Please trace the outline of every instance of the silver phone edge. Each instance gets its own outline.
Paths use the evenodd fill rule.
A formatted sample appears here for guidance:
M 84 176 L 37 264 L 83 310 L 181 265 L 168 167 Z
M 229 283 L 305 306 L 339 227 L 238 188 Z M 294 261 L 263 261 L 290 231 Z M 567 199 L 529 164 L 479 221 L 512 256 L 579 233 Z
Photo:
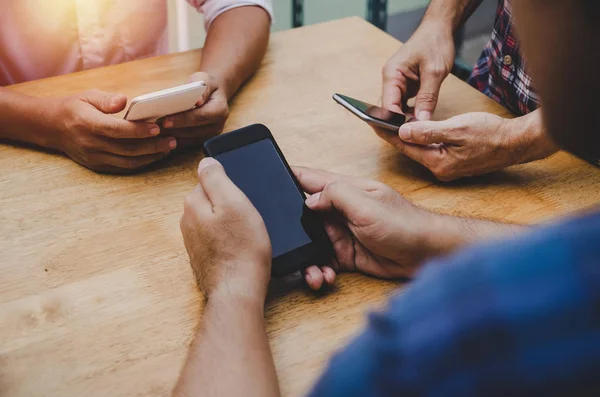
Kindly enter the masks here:
M 360 111 L 351 104 L 342 98 L 338 94 L 334 94 L 333 99 L 356 116 L 367 123 L 373 125 L 392 131 L 396 131 L 400 128 L 395 125 L 379 120 L 375 119 L 368 115 L 367 115 Z

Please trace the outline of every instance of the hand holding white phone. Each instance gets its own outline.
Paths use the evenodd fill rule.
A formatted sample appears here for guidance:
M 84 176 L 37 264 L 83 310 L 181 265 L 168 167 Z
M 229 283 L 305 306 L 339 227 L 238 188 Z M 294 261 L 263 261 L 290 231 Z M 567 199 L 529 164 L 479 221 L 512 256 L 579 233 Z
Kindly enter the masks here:
M 127 121 L 144 121 L 153 122 L 162 117 L 187 111 L 193 109 L 201 98 L 206 88 L 204 81 L 199 81 L 139 96 L 132 100 L 124 117 Z

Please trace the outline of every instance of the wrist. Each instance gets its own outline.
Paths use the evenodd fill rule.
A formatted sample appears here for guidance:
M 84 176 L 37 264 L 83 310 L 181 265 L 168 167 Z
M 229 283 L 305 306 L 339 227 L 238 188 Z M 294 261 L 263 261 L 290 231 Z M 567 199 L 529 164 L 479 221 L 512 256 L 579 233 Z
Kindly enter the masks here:
M 212 289 L 206 296 L 207 305 L 222 307 L 234 307 L 246 310 L 250 310 L 264 314 L 264 305 L 266 297 L 266 291 L 265 294 L 249 292 L 249 290 L 245 288 L 244 289 L 224 283 Z
M 448 40 L 453 44 L 454 38 L 454 32 L 455 28 L 451 20 L 439 16 L 426 14 L 423 20 L 417 29 L 429 35 L 447 36 Z
M 427 248 L 427 259 L 431 257 L 444 255 L 454 251 L 468 243 L 469 239 L 469 234 L 465 232 L 460 218 L 452 216 L 429 212 L 429 226 L 423 235 L 422 240 Z
M 541 115 L 541 111 L 538 110 L 527 115 L 513 119 L 506 119 L 503 125 L 505 130 L 504 135 L 508 137 L 506 140 L 507 145 L 506 150 L 510 158 L 509 165 L 520 164 L 542 159 L 547 157 L 559 150 L 558 146 L 552 141 L 546 132 Z
M 270 276 L 270 273 L 266 272 L 258 271 L 258 269 L 271 269 L 263 264 L 252 265 L 251 261 L 221 263 L 217 266 L 227 272 L 211 282 L 201 283 L 210 288 L 203 288 L 208 302 L 214 302 L 220 305 L 225 304 L 231 304 L 242 305 L 246 307 L 257 307 L 263 308 L 266 298 Z M 241 271 L 246 268 L 249 271 Z
M 62 144 L 64 132 L 66 128 L 65 124 L 66 122 L 65 116 L 61 109 L 61 103 L 60 99 L 51 98 L 49 99 L 40 99 L 40 101 L 37 105 L 38 113 L 38 117 L 37 117 L 39 129 L 42 133 L 37 136 L 44 141 L 39 145 L 50 149 L 57 150 L 62 152 Z
M 455 216 L 431 213 L 431 219 L 428 237 L 428 246 L 432 256 L 445 255 L 457 250 L 467 245 L 486 240 L 496 239 L 511 235 L 515 235 L 523 230 L 523 226 L 515 224 L 509 224 L 472 218 L 466 218 Z
M 228 100 L 232 98 L 238 88 L 233 81 L 225 76 L 220 75 L 218 72 L 211 72 L 203 71 L 207 75 L 210 80 L 212 85 L 218 90 L 222 92 Z
M 23 142 L 50 149 L 55 149 L 53 143 L 54 123 L 52 117 L 51 100 L 14 93 L 6 90 L 0 99 L 0 107 L 2 107 L 3 126 L 0 126 L 0 137 L 11 140 Z
M 446 31 L 450 32 L 451 36 L 453 37 L 455 32 L 460 28 L 464 22 L 465 16 L 465 8 L 459 5 L 448 6 L 444 0 L 439 1 L 431 1 L 429 6 L 426 11 L 422 23 L 434 23 Z

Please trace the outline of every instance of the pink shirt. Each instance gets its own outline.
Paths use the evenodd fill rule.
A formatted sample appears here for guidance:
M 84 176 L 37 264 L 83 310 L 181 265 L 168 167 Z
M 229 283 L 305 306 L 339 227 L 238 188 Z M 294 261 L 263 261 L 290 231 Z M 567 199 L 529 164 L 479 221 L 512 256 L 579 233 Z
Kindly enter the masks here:
M 166 53 L 168 44 L 167 29 L 167 0 L 2 0 L 0 7 L 0 87 L 21 82 L 93 68 Z M 272 15 L 272 0 L 187 0 L 193 7 L 204 14 L 206 28 L 221 13 L 233 8 L 248 5 L 259 5 Z

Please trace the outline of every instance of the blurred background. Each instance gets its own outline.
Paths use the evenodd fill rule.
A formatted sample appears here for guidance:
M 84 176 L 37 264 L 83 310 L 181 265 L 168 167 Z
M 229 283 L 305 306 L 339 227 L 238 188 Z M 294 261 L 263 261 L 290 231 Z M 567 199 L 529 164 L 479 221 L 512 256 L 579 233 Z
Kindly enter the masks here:
M 367 20 L 402 41 L 406 41 L 418 26 L 430 0 L 273 0 L 275 19 L 272 30 L 277 31 L 290 29 L 296 26 L 308 25 L 351 16 L 358 16 Z M 457 62 L 454 73 L 465 80 L 490 36 L 493 25 L 495 9 L 497 0 L 484 0 L 481 6 L 457 36 Z M 169 24 L 170 50 L 174 52 L 203 47 L 205 35 L 203 17 L 187 4 L 186 0 L 169 0 Z

